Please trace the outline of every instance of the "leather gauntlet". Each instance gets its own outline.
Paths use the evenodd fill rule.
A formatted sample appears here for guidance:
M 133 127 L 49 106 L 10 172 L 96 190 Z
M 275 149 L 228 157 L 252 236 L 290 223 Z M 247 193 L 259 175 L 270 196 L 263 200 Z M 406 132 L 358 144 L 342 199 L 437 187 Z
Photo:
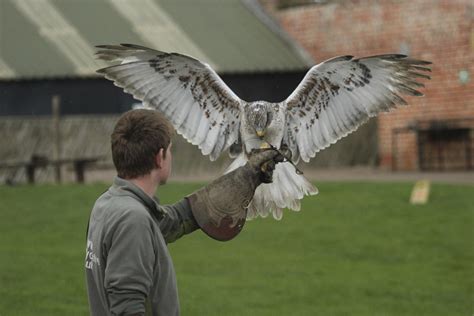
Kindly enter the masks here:
M 187 197 L 196 221 L 202 230 L 212 238 L 222 241 L 226 241 L 232 239 L 241 231 L 246 220 L 247 208 L 251 201 L 257 187 L 262 183 L 271 183 L 272 175 L 276 163 L 283 161 L 283 156 L 280 155 L 278 151 L 271 149 L 253 151 L 247 164 L 215 180 L 205 187 Z

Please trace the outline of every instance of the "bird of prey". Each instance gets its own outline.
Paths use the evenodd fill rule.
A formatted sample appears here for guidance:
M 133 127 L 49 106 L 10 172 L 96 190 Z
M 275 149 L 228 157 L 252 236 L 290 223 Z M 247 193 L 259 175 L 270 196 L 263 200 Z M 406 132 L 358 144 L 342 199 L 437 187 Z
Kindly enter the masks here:
M 229 88 L 209 65 L 186 55 L 163 52 L 132 44 L 100 45 L 96 54 L 99 59 L 119 63 L 97 71 L 149 107 L 158 110 L 172 123 L 178 133 L 191 143 L 198 146 L 202 153 L 214 160 L 227 150 L 234 160 L 226 172 L 233 170 L 246 163 L 248 155 L 252 150 L 271 146 L 291 153 L 291 161 L 277 164 L 273 176 L 273 183 L 259 185 L 248 209 L 248 219 L 258 216 L 265 217 L 271 213 L 275 219 L 282 219 L 283 209 L 288 208 L 296 211 L 300 210 L 300 200 L 306 195 L 317 194 L 317 189 L 302 175 L 297 173 L 294 165 L 301 159 L 306 163 L 319 152 L 356 129 L 370 118 L 383 111 L 389 111 L 397 106 L 408 104 L 401 95 L 423 96 L 417 89 L 424 86 L 418 79 L 431 79 L 428 75 L 430 62 L 413 59 L 399 53 L 358 58 L 351 56 L 342 56 L 327 60 L 311 68 L 291 95 L 284 101 L 277 103 L 263 101 L 249 102 L 242 100 Z

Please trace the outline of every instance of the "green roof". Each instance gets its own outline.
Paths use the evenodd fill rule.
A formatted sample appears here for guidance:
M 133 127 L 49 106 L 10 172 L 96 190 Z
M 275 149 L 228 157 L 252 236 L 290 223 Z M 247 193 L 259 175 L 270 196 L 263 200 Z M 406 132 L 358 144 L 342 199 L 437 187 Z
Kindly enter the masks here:
M 103 0 L 0 0 L 0 80 L 11 79 L 74 77 L 87 77 L 95 75 L 95 70 L 104 66 L 93 58 L 94 45 L 103 44 L 134 43 L 165 51 L 173 51 L 191 55 L 208 63 L 221 73 L 259 72 L 301 70 L 308 68 L 312 63 L 311 58 L 277 26 L 273 20 L 265 14 L 256 1 L 248 0 L 145 0 L 124 1 Z

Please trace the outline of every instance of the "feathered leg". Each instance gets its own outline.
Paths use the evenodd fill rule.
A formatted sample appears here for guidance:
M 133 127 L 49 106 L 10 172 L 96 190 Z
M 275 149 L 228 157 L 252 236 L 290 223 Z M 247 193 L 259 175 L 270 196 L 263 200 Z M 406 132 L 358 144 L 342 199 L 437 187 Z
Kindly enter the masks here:
M 280 220 L 283 215 L 283 209 L 286 208 L 296 211 L 300 211 L 300 200 L 306 195 L 314 195 L 318 193 L 317 188 L 310 183 L 304 176 L 297 174 L 293 165 L 287 162 L 283 162 L 276 165 L 273 175 L 273 182 L 269 184 L 261 184 L 255 192 L 254 197 L 249 206 L 247 218 L 250 219 L 257 217 L 257 216 L 266 217 L 271 213 L 275 219 Z M 248 160 L 242 152 L 232 163 L 226 171 L 227 173 L 245 164 Z

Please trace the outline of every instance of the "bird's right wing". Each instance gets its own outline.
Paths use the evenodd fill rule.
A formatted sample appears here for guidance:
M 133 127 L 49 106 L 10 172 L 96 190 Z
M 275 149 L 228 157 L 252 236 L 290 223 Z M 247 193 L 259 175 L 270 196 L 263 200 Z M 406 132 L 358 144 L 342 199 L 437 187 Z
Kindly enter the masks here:
M 217 159 L 221 153 L 238 140 L 241 110 L 240 106 L 241 101 L 209 66 L 191 57 L 175 53 L 167 53 L 132 44 L 123 44 L 119 45 L 104 45 L 96 46 L 100 49 L 96 54 L 101 60 L 122 62 L 120 64 L 97 70 L 103 75 L 147 106 L 160 111 L 173 125 L 179 134 L 193 144 L 198 146 L 204 155 L 210 155 L 211 160 Z

